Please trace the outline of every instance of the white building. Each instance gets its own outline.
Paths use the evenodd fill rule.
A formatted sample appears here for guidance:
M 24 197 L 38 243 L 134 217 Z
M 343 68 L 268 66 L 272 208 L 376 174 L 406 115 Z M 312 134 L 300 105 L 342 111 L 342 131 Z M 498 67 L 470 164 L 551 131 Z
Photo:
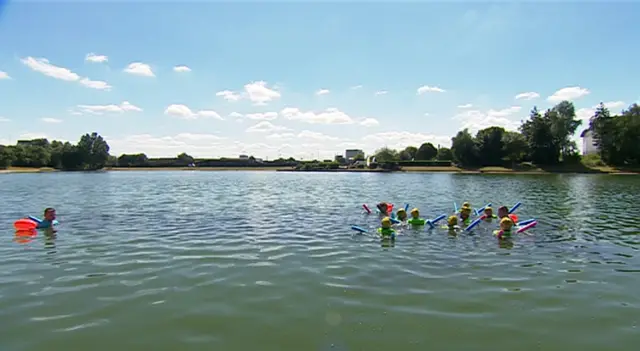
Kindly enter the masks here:
M 583 156 L 585 155 L 594 154 L 598 152 L 598 149 L 593 138 L 593 134 L 591 130 L 589 129 L 585 129 L 581 134 L 580 136 L 583 140 L 583 145 L 582 152 Z

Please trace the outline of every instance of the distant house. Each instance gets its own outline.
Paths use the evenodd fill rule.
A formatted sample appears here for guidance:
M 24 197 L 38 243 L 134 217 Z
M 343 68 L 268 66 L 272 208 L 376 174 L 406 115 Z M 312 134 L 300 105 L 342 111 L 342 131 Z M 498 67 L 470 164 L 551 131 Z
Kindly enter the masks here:
M 589 129 L 585 129 L 581 134 L 580 136 L 583 140 L 583 146 L 582 150 L 583 150 L 582 154 L 585 155 L 594 154 L 598 153 L 598 148 L 593 138 L 593 134 L 591 130 Z
M 247 155 L 239 155 L 239 156 L 238 158 L 242 160 L 250 159 L 249 158 L 249 156 Z
M 345 158 L 347 161 L 351 161 L 359 154 L 364 154 L 362 150 L 358 149 L 348 149 L 346 150 L 345 151 Z

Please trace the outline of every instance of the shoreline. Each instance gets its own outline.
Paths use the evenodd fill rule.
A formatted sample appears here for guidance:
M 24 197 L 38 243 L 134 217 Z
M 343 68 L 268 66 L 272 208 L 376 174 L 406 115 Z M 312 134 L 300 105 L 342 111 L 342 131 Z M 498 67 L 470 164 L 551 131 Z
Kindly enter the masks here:
M 398 171 L 391 171 L 379 169 L 350 169 L 302 170 L 297 170 L 292 167 L 156 167 L 111 167 L 100 170 L 103 172 L 125 172 L 136 171 L 143 172 L 166 171 L 239 171 L 280 172 L 291 172 L 356 173 L 447 173 L 470 174 L 502 174 L 525 175 L 558 174 L 602 174 L 625 175 L 636 175 L 640 174 L 640 170 L 621 170 L 609 167 L 601 167 L 591 168 L 584 166 L 568 167 L 561 167 L 546 169 L 537 168 L 526 170 L 520 170 L 501 167 L 485 167 L 477 169 L 464 169 L 452 166 L 448 167 L 432 166 L 413 167 L 407 166 Z M 8 169 L 0 170 L 0 174 L 67 172 L 50 168 L 41 168 L 9 167 Z

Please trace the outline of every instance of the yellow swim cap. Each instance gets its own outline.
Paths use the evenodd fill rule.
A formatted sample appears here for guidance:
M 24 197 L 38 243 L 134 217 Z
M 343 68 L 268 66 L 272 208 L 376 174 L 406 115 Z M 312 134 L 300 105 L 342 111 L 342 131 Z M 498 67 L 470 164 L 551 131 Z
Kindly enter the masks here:
M 399 208 L 401 209 L 398 209 L 397 213 L 406 213 L 405 209 L 403 208 Z
M 414 214 L 419 214 L 419 210 L 417 208 L 413 208 L 410 213 L 413 215 Z
M 457 216 L 453 215 L 447 218 L 449 219 L 447 220 L 448 224 L 449 225 L 454 226 L 452 225 L 457 225 L 458 221 L 458 220 Z
M 488 206 L 484 208 L 485 212 L 487 210 L 491 210 L 492 212 L 492 207 Z
M 502 224 L 506 224 L 508 223 L 512 225 L 514 224 L 512 219 L 511 218 L 507 216 L 507 217 L 502 218 L 500 222 L 501 226 Z
M 469 207 L 465 207 L 463 206 L 460 211 L 463 212 L 470 212 L 471 210 L 471 208 Z
M 384 226 L 391 226 L 391 221 L 389 217 L 385 217 L 381 220 L 381 224 Z
M 468 202 L 464 202 L 462 205 L 462 207 L 471 207 L 470 203 Z

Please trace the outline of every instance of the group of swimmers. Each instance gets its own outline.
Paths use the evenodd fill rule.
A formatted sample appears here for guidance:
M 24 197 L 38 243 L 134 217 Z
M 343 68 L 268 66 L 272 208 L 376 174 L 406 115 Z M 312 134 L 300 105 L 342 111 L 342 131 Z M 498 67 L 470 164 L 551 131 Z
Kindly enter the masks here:
M 495 219 L 499 220 L 500 231 L 496 231 L 496 235 L 500 238 L 509 237 L 517 221 L 517 216 L 509 213 L 509 209 L 505 206 L 499 207 L 497 215 L 495 215 L 491 206 L 486 206 L 483 210 L 481 218 L 487 222 L 491 222 Z M 381 227 L 377 230 L 383 239 L 395 239 L 396 231 L 393 227 L 395 221 L 392 221 L 393 209 L 393 205 L 386 202 L 381 202 L 376 205 L 381 217 Z M 469 202 L 464 202 L 462 206 L 458 211 L 447 218 L 447 224 L 445 228 L 452 232 L 454 232 L 461 229 L 460 225 L 466 227 L 470 225 L 472 221 L 471 216 L 473 210 Z M 428 222 L 420 216 L 419 208 L 413 208 L 410 212 L 411 217 L 409 219 L 405 208 L 399 208 L 395 214 L 397 226 L 408 225 L 421 226 Z

